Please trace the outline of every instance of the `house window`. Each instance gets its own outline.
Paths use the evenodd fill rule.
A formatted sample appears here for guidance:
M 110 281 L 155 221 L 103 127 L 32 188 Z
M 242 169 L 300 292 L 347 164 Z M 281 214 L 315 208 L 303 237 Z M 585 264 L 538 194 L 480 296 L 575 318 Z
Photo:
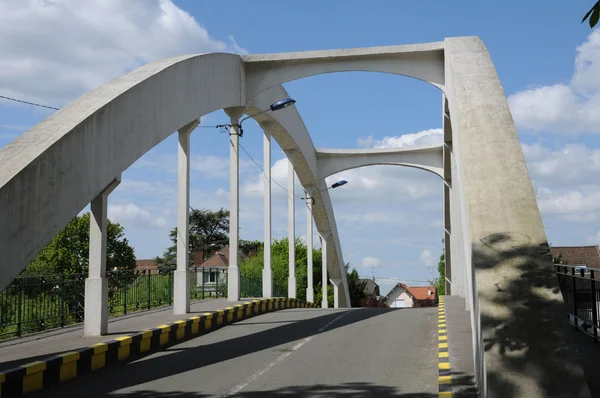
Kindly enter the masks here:
M 210 271 L 206 272 L 206 270 L 203 274 L 204 283 L 215 283 L 216 281 L 216 271 Z

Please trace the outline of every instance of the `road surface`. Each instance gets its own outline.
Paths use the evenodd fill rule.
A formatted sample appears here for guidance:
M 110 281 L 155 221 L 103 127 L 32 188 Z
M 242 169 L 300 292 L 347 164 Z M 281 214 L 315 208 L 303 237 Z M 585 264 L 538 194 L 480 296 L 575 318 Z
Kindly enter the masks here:
M 113 366 L 29 396 L 34 397 L 190 397 L 281 397 L 285 396 L 308 397 L 368 397 L 433 398 L 438 396 L 438 389 L 436 308 L 396 309 L 291 309 L 255 317 L 126 364 Z

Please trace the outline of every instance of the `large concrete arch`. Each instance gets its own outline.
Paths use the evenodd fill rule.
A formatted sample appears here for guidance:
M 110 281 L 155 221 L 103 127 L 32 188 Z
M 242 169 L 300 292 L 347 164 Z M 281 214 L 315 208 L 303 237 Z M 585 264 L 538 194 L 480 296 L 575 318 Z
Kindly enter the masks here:
M 356 71 L 366 71 L 396 74 L 414 78 L 427 82 L 439 88 L 443 91 L 445 83 L 444 62 L 444 42 L 338 50 L 328 50 L 243 56 L 245 67 L 247 88 L 245 97 L 250 100 L 263 91 L 270 87 L 294 80 L 325 73 Z
M 0 290 L 4 289 L 71 219 L 140 157 L 175 131 L 204 115 L 219 109 L 245 106 L 243 65 L 239 56 L 231 54 L 206 54 L 169 58 L 140 67 L 86 94 L 49 117 L 0 150 L 0 239 L 0 252 L 4 261 L 0 269 Z M 296 108 L 288 108 L 273 115 L 261 114 L 257 120 L 276 122 L 274 137 L 282 148 L 299 150 L 295 165 L 300 182 L 306 186 L 317 185 L 315 149 Z M 346 306 L 349 301 L 341 251 L 330 200 L 327 193 L 315 197 L 315 220 L 319 231 L 330 231 L 330 239 L 336 250 L 328 251 L 329 271 L 333 278 L 344 280 L 345 293 L 339 306 Z M 280 85 L 262 92 L 246 110 L 251 114 L 288 95 Z
M 240 56 L 229 54 L 208 54 L 177 57 L 151 63 L 102 86 L 62 109 L 0 150 L 0 254 L 4 264 L 0 268 L 0 289 L 4 288 L 74 215 L 108 186 L 139 157 L 175 131 L 213 110 L 246 106 L 248 101 L 262 101 L 258 94 L 292 80 L 323 73 L 358 70 L 394 73 L 427 81 L 442 90 L 448 102 L 448 112 L 444 111 L 444 177 L 454 208 L 452 224 L 464 237 L 460 249 L 463 265 L 456 283 L 462 283 L 469 292 L 476 378 L 483 397 L 528 397 L 590 397 L 563 317 L 564 305 L 551 265 L 547 240 L 518 136 L 495 67 L 483 43 L 477 37 L 461 37 L 428 44 L 282 54 Z M 281 121 L 280 145 L 290 148 L 306 189 L 325 188 L 310 139 L 296 122 L 285 125 L 289 109 L 275 115 L 272 121 Z M 320 232 L 338 239 L 329 197 L 325 193 L 314 192 Z M 343 267 L 339 250 L 332 267 Z
M 444 177 L 443 154 L 443 144 L 418 147 L 400 148 L 344 149 L 324 149 L 318 148 L 316 153 L 318 161 L 319 177 L 323 179 L 331 175 L 350 169 L 368 166 L 379 165 L 393 165 L 409 167 L 420 169 L 434 174 L 442 178 Z
M 88 93 L 55 113 L 0 150 L 0 251 L 3 261 L 0 271 L 0 289 L 4 289 L 73 217 L 127 168 L 145 153 L 178 129 L 203 115 L 222 108 L 245 105 L 243 69 L 239 56 L 231 54 L 208 54 L 176 57 L 147 64 Z
M 505 96 L 493 63 L 485 46 L 477 37 L 446 38 L 443 42 L 416 45 L 244 56 L 247 89 L 245 98 L 250 99 L 269 87 L 305 77 L 326 73 L 363 70 L 400 74 L 429 82 L 442 90 L 449 104 L 443 112 L 444 128 L 444 166 L 445 196 L 451 198 L 452 207 L 445 204 L 445 215 L 452 217 L 453 231 L 464 239 L 453 245 L 455 251 L 460 254 L 459 268 L 450 283 L 459 285 L 458 291 L 467 291 L 473 335 L 474 361 L 477 382 L 482 397 L 505 396 L 507 386 L 511 386 L 510 395 L 516 397 L 551 396 L 588 397 L 589 393 L 576 354 L 565 354 L 564 350 L 549 351 L 548 347 L 566 343 L 573 350 L 562 314 L 564 306 L 548 255 L 548 243 L 521 147 Z M 514 371 L 515 355 L 529 365 L 529 370 Z M 522 347 L 518 353 L 506 354 L 516 345 Z M 539 333 L 541 323 L 549 333 Z M 562 381 L 549 384 L 548 380 Z

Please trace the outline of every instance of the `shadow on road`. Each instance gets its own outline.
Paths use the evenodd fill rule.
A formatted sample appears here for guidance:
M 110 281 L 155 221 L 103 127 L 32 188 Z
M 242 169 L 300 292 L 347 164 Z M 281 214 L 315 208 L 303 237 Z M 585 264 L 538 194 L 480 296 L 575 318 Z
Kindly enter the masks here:
M 232 396 L 240 398 L 261 398 L 298 397 L 336 397 L 351 398 L 374 397 L 417 398 L 437 398 L 439 394 L 425 393 L 404 393 L 398 388 L 377 385 L 369 383 L 346 383 L 339 385 L 326 385 L 296 386 L 273 390 L 251 392 L 240 392 Z M 110 397 L 121 398 L 129 397 L 160 398 L 181 398 L 188 397 L 199 398 L 210 397 L 201 393 L 177 392 L 178 391 L 168 392 L 140 391 L 129 394 L 114 394 Z
M 206 396 L 201 394 L 191 395 L 187 393 L 167 393 L 147 391 L 140 391 L 127 395 L 118 395 L 115 391 L 166 378 L 210 365 L 272 348 L 318 334 L 321 327 L 339 316 L 344 312 L 350 312 L 334 323 L 323 333 L 397 310 L 388 308 L 364 308 L 366 309 L 328 312 L 310 319 L 291 321 L 291 323 L 246 335 L 217 342 L 187 348 L 181 344 L 172 347 L 153 357 L 149 356 L 131 363 L 114 366 L 32 395 L 41 397 L 70 395 L 92 397 L 117 396 L 164 397 L 201 397 Z M 352 392 L 351 384 L 344 387 L 328 386 L 297 387 L 306 389 L 313 388 L 331 388 L 333 396 L 341 396 L 345 397 L 362 396 L 366 393 L 381 396 L 394 393 L 381 390 L 376 386 L 356 384 L 356 388 L 362 385 L 363 391 L 359 393 Z M 414 397 L 427 397 L 431 395 L 416 395 L 387 395 L 407 398 Z M 283 392 L 274 391 L 262 396 L 282 396 Z M 240 393 L 240 397 L 259 396 Z M 306 390 L 306 394 L 314 394 L 316 391 Z M 256 319 L 251 323 L 261 323 Z M 237 327 L 244 326 L 242 321 Z M 267 324 L 273 321 L 265 319 Z

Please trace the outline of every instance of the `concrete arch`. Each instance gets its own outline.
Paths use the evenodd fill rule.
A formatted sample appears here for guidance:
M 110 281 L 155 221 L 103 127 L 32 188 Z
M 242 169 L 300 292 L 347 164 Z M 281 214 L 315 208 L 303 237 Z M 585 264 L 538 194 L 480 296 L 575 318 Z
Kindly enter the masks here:
M 378 72 L 402 75 L 427 82 L 445 91 L 444 52 L 444 42 L 431 43 L 351 49 L 315 51 L 242 56 L 245 65 L 246 83 L 246 99 L 250 100 L 270 87 L 306 77 L 327 73 L 355 71 L 365 71 Z
M 4 261 L 0 269 L 0 290 L 4 289 L 74 216 L 144 154 L 177 130 L 208 113 L 225 108 L 245 106 L 243 66 L 240 56 L 232 54 L 204 54 L 169 58 L 142 66 L 86 94 L 49 117 L 0 150 L 0 238 L 0 252 Z M 258 119 L 273 121 L 276 125 L 274 137 L 282 148 L 296 148 L 301 154 L 295 162 L 302 185 L 317 184 L 315 149 L 297 110 L 291 107 L 272 115 L 263 114 Z M 329 230 L 336 250 L 330 250 L 330 273 L 335 277 L 344 278 L 341 252 L 331 205 L 328 195 L 316 197 L 315 216 L 318 230 Z M 247 108 L 247 112 L 255 112 L 286 96 L 285 90 L 280 85 L 264 92 Z M 347 289 L 344 301 L 349 304 Z
M 337 279 L 342 280 L 344 291 L 339 303 L 340 307 L 350 307 L 350 300 L 341 247 L 331 200 L 328 191 L 318 192 L 326 187 L 324 179 L 319 178 L 316 151 L 310 135 L 298 112 L 294 108 L 293 111 L 281 111 L 274 113 L 263 113 L 253 118 L 264 128 L 268 129 L 288 158 L 292 160 L 298 180 L 307 192 L 313 192 L 311 196 L 315 199 L 312 209 L 315 225 L 320 234 L 326 236 L 329 247 L 334 249 L 327 251 L 328 271 L 331 279 Z M 282 98 L 289 97 L 286 91 L 280 84 L 263 92 L 252 101 L 248 103 L 248 113 L 253 114 L 269 107 L 269 105 Z
M 329 176 L 346 170 L 363 167 L 377 165 L 392 165 L 410 167 L 420 169 L 434 174 L 444 179 L 443 154 L 443 144 L 414 148 L 386 148 L 364 149 L 345 150 L 337 149 L 317 149 L 317 153 L 319 177 L 323 179 Z
M 220 109 L 244 104 L 243 70 L 239 55 L 227 54 L 206 54 L 176 57 L 158 61 L 140 67 L 86 94 L 49 117 L 0 150 L 0 227 L 0 252 L 4 261 L 0 269 L 0 289 L 5 288 L 72 218 L 136 160 L 175 131 L 205 114 Z

